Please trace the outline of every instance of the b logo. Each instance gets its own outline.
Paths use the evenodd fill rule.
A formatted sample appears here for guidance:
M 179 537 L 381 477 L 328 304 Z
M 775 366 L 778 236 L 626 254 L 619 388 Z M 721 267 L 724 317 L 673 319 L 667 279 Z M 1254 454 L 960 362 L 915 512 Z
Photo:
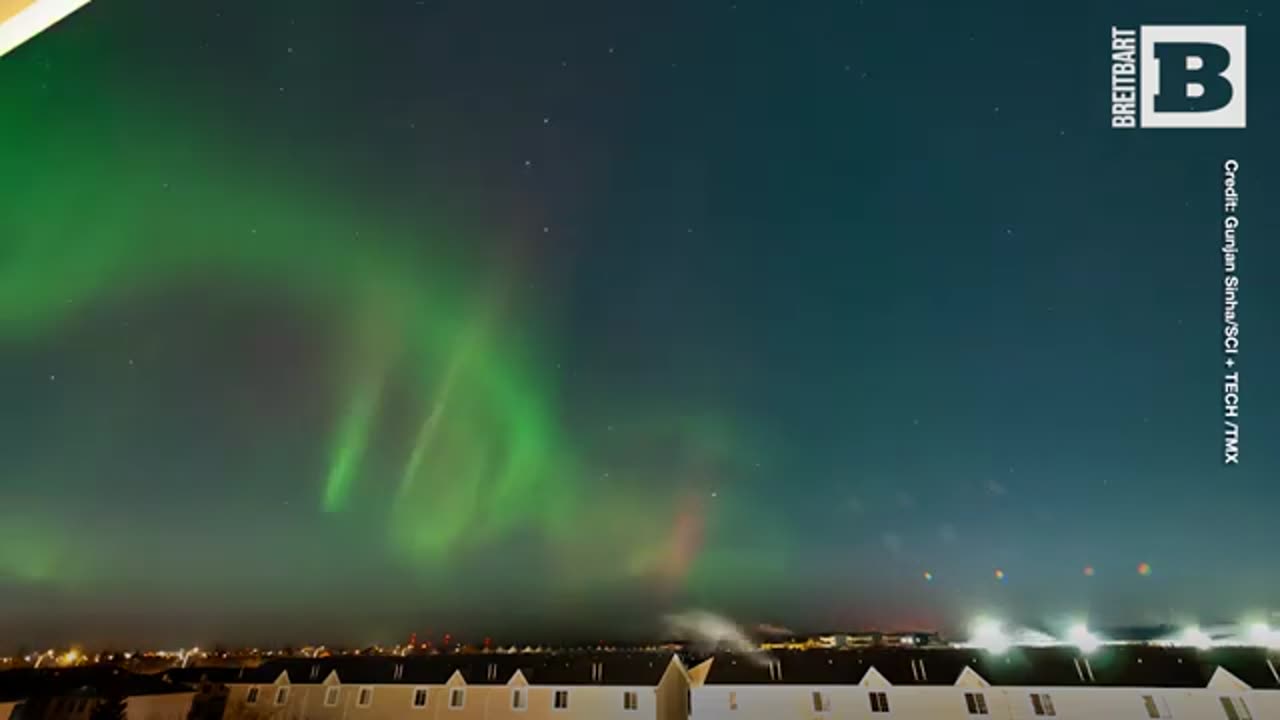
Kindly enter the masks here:
M 1140 30 L 1140 123 L 1142 127 L 1171 128 L 1244 128 L 1246 120 L 1245 91 L 1245 26 L 1142 26 Z

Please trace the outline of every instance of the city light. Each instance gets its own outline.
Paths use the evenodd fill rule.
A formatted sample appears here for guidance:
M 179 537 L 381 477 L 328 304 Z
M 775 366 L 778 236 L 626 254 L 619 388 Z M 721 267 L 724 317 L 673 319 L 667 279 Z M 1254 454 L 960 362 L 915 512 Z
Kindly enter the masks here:
M 1272 629 L 1265 623 L 1253 623 L 1248 626 L 1246 637 L 1251 644 L 1261 647 L 1276 648 L 1280 648 L 1280 633 Z
M 1208 649 L 1213 646 L 1213 642 L 1209 635 L 1205 633 L 1197 626 L 1193 626 L 1185 629 L 1178 638 L 1178 644 L 1193 647 L 1200 649 Z
M 980 618 L 973 624 L 971 631 L 970 644 L 996 654 L 1004 653 L 1010 646 L 1009 639 L 998 622 L 985 618 Z
M 1071 627 L 1068 633 L 1068 641 L 1077 647 L 1082 653 L 1087 654 L 1094 652 L 1101 645 L 1101 641 L 1087 629 L 1087 626 L 1082 623 Z

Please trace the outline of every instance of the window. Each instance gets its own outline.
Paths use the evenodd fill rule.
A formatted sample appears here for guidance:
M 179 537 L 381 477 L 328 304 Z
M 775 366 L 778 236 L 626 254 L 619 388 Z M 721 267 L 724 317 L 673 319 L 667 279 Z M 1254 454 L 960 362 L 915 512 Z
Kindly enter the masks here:
M 828 696 L 821 692 L 816 691 L 812 693 L 812 700 L 813 710 L 820 713 L 830 711 L 830 701 Z
M 340 688 L 336 686 L 332 686 L 325 689 L 324 704 L 327 707 L 333 707 L 337 705 L 340 697 Z
M 283 705 L 288 701 L 289 687 L 277 687 L 275 695 L 274 704 L 277 706 Z
M 737 695 L 735 691 L 731 691 L 728 698 L 729 708 L 731 710 L 737 710 L 738 708 Z
M 634 691 L 625 691 L 623 694 L 623 709 L 632 711 L 638 710 L 638 694 Z
M 1251 720 L 1251 715 L 1242 698 L 1236 697 L 1225 697 L 1220 697 L 1220 702 L 1224 711 L 1227 720 Z
M 1172 717 L 1167 705 L 1163 700 L 1151 695 L 1143 695 L 1142 697 L 1148 718 L 1168 718 Z
M 465 690 L 461 688 L 455 688 L 450 691 L 449 707 L 452 709 L 459 709 L 464 707 L 465 703 Z
M 522 689 L 514 689 L 512 692 L 512 708 L 518 710 L 524 710 L 526 706 L 525 696 Z
M 428 688 L 416 688 L 413 695 L 412 704 L 413 708 L 424 708 L 427 706 L 428 694 Z
M 256 704 L 258 700 L 259 692 L 259 688 L 255 687 L 248 688 L 246 699 L 246 704 Z
M 988 715 L 988 709 L 984 693 L 965 693 L 965 700 L 968 711 L 970 715 Z
M 1040 716 L 1057 716 L 1050 694 L 1032 694 L 1030 697 L 1033 710 L 1035 715 Z
M 568 709 L 568 690 L 555 690 L 553 697 L 553 709 Z
M 372 704 L 373 691 L 373 687 L 360 687 L 357 698 L 357 707 L 368 707 Z
M 874 713 L 887 713 L 890 711 L 886 692 L 870 692 L 869 696 L 871 711 Z

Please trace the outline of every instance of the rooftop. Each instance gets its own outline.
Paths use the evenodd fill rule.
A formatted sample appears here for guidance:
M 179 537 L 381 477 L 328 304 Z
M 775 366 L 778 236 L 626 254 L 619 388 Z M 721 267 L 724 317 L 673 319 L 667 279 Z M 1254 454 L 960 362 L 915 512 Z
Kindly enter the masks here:
M 1031 686 L 1205 687 L 1219 667 L 1256 689 L 1280 689 L 1280 655 L 1256 648 L 1217 648 L 1209 650 L 1131 645 L 1106 645 L 1086 655 L 1070 647 L 1015 647 L 1001 653 L 965 648 L 883 648 L 795 651 L 750 654 L 720 653 L 712 656 L 705 682 L 711 685 L 778 684 L 817 685 L 860 684 L 872 667 L 892 685 L 953 685 L 967 668 L 992 685 Z

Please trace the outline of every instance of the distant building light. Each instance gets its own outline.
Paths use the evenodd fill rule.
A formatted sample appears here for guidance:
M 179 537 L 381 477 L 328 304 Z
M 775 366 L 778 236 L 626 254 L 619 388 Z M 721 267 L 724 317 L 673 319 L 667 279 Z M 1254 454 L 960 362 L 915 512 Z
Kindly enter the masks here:
M 1280 633 L 1273 630 L 1265 623 L 1254 623 L 1248 626 L 1247 637 L 1249 642 L 1254 645 L 1261 647 L 1275 648 L 1280 647 Z
M 970 640 L 970 644 L 996 654 L 1000 654 L 1006 651 L 1011 645 L 999 622 L 985 618 L 981 618 L 972 625 Z
M 1179 644 L 1200 649 L 1208 649 L 1213 646 L 1213 642 L 1212 638 L 1197 627 L 1193 626 L 1184 630 L 1177 640 Z
M 1068 641 L 1075 645 L 1082 653 L 1087 654 L 1094 652 L 1100 646 L 1101 642 L 1096 636 L 1089 632 L 1086 625 L 1082 624 L 1077 624 L 1070 629 L 1068 633 Z

